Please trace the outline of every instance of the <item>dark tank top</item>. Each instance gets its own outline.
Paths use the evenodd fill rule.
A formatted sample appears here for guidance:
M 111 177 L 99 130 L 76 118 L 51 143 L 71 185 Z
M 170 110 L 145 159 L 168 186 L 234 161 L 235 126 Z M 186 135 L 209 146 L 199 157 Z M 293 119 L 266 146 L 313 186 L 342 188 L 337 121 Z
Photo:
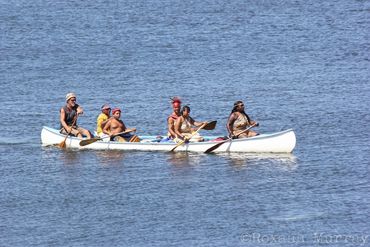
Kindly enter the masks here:
M 65 121 L 69 127 L 70 126 L 71 126 L 73 122 L 77 112 L 77 109 L 79 105 L 76 104 L 72 109 L 71 111 L 67 106 L 64 106 L 63 108 L 65 112 Z M 61 124 L 60 126 L 61 130 L 63 127 Z

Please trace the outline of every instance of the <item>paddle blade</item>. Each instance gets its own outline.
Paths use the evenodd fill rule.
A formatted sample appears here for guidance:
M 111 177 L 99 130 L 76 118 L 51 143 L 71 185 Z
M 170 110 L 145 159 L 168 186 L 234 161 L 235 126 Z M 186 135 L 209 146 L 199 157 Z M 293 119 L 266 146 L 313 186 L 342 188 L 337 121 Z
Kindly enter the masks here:
M 218 121 L 212 121 L 208 123 L 202 128 L 205 130 L 211 130 L 215 129 L 217 122 Z
M 178 144 L 173 148 L 169 151 L 172 152 L 176 149 L 176 148 L 182 144 L 183 143 L 180 143 Z
M 140 138 L 136 135 L 135 135 L 131 137 L 129 141 L 130 142 L 140 142 Z
M 65 140 L 60 143 L 59 144 L 58 146 L 61 148 L 66 148 L 66 141 Z
M 216 144 L 205 151 L 204 153 L 210 153 L 218 148 L 223 144 L 229 141 L 230 139 L 231 141 L 230 137 L 229 139 L 222 141 Z
M 85 146 L 93 143 L 97 141 L 102 140 L 102 138 L 98 137 L 94 138 L 93 138 L 85 140 L 80 141 L 79 145 L 81 146 Z

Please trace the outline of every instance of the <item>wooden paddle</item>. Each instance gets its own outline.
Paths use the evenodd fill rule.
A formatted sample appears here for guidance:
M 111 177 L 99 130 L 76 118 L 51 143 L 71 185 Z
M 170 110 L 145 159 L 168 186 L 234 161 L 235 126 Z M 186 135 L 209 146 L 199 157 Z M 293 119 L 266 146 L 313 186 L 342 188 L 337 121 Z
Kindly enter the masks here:
M 209 124 L 213 123 L 211 122 L 207 123 L 205 123 L 198 128 L 190 137 L 186 138 L 178 143 L 177 144 L 170 152 L 172 152 L 178 147 L 182 145 L 188 140 L 189 140 L 195 135 L 202 129 Z
M 68 131 L 66 136 L 62 142 L 61 143 L 60 142 L 58 146 L 61 148 L 66 148 L 66 141 L 68 137 L 72 131 L 73 128 L 77 120 L 78 116 L 78 114 L 76 114 L 76 116 L 70 128 L 70 131 Z
M 113 138 L 120 135 L 128 133 L 134 131 L 136 131 L 136 129 L 128 129 L 128 130 L 115 134 L 111 136 L 107 136 L 102 138 L 100 137 L 96 137 L 84 140 L 81 140 L 79 144 L 81 146 L 85 146 L 93 143 L 100 140 L 107 138 Z
M 211 130 L 215 129 L 217 122 L 217 120 L 213 121 L 212 121 L 206 124 L 207 125 L 202 128 L 205 130 Z
M 233 139 L 231 138 L 229 138 L 216 144 L 205 151 L 204 153 L 209 153 L 215 150 L 221 146 L 223 144 L 230 141 L 231 140 Z M 251 126 L 235 135 L 237 137 L 242 134 L 246 132 L 255 126 L 255 124 Z

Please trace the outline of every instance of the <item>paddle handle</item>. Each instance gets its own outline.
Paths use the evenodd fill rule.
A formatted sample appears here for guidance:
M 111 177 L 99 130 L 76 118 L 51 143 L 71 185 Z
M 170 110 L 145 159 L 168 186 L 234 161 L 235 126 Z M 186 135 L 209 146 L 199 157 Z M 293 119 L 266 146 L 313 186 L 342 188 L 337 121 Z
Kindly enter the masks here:
M 65 146 L 66 141 L 68 137 L 72 131 L 73 128 L 77 120 L 78 116 L 78 114 L 76 114 L 76 116 L 73 122 L 72 123 L 72 124 L 69 131 L 67 131 L 67 133 L 64 139 L 59 145 L 60 147 L 64 148 Z
M 210 153 L 218 148 L 222 145 L 227 142 L 232 141 L 232 138 L 230 137 L 226 139 L 227 140 L 222 141 L 207 149 L 204 153 Z M 255 124 L 252 125 L 246 129 L 241 131 L 235 135 L 237 137 L 243 133 L 244 133 L 253 127 L 257 125 Z
M 194 136 L 202 129 L 209 123 L 207 122 L 204 123 L 192 134 L 188 140 L 189 140 Z M 185 139 L 187 139 L 186 137 Z
M 128 129 L 128 130 L 118 133 L 115 134 L 111 136 L 107 135 L 108 136 L 94 138 L 80 141 L 79 145 L 81 146 L 85 146 L 101 140 L 106 138 L 110 138 L 115 137 L 119 135 L 125 134 L 133 131 L 136 131 L 136 129 Z
M 204 123 L 188 138 L 185 137 L 184 140 L 180 141 L 172 150 L 171 148 L 171 152 L 175 150 L 175 149 L 183 144 L 188 140 L 189 140 L 199 132 L 202 128 L 208 124 L 207 122 L 205 123 Z
M 246 132 L 252 128 L 256 126 L 256 124 L 254 124 L 244 130 L 241 131 L 235 135 L 234 136 L 238 137 L 240 135 Z M 230 139 L 232 139 L 231 137 Z
M 204 123 L 191 135 L 189 135 L 191 136 L 187 138 L 185 137 L 183 141 L 182 141 L 180 145 L 181 145 L 188 140 L 189 140 L 194 136 L 209 123 L 206 122 Z
M 102 137 L 105 138 L 110 137 L 114 137 L 124 134 L 129 133 L 137 130 L 135 129 L 129 129 L 124 131 L 111 135 L 113 136 Z

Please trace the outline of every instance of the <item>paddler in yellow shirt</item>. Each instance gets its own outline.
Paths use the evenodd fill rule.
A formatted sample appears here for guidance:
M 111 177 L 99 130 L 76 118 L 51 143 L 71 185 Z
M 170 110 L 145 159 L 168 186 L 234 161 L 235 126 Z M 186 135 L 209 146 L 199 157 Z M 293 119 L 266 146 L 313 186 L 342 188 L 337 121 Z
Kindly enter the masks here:
M 101 108 L 101 112 L 97 118 L 97 127 L 96 132 L 99 137 L 103 137 L 106 135 L 103 133 L 103 129 L 105 125 L 108 121 L 110 117 L 110 114 L 111 108 L 108 104 L 104 104 Z

